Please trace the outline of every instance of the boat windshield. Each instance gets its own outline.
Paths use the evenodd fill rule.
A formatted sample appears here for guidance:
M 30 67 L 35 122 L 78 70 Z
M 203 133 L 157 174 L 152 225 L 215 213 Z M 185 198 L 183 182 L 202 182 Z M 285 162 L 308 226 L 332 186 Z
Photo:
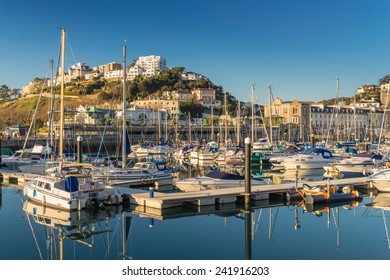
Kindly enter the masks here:
M 323 155 L 321 156 L 325 158 L 329 158 L 333 157 L 333 156 L 330 151 L 324 149 L 312 148 L 313 149 L 308 149 L 303 151 L 302 154 L 305 155 L 313 155 L 311 156 L 318 155 Z
M 311 155 L 316 154 L 314 151 L 314 149 L 306 149 L 308 150 L 304 150 L 301 154 L 306 155 Z

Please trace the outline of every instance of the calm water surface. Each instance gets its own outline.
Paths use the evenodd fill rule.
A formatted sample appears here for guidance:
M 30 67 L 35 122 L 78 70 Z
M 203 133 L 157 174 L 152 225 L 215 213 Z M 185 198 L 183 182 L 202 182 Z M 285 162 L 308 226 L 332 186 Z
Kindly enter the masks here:
M 358 205 L 334 205 L 330 208 L 306 209 L 302 206 L 288 205 L 282 199 L 257 202 L 250 213 L 243 211 L 239 205 L 225 205 L 218 207 L 190 207 L 167 210 L 163 213 L 148 208 L 149 217 L 143 214 L 144 209 L 124 206 L 78 212 L 71 214 L 33 204 L 25 199 L 21 191 L 9 186 L 3 186 L 0 190 L 0 260 L 24 260 L 59 259 L 62 251 L 62 259 L 79 260 L 114 260 L 123 259 L 146 260 L 156 259 L 167 260 L 214 260 L 244 259 L 269 260 L 349 260 L 390 259 L 390 244 L 388 228 L 390 221 L 390 210 L 382 205 L 389 206 L 390 198 L 381 194 L 371 197 L 367 194 Z M 378 208 L 365 206 L 374 199 Z

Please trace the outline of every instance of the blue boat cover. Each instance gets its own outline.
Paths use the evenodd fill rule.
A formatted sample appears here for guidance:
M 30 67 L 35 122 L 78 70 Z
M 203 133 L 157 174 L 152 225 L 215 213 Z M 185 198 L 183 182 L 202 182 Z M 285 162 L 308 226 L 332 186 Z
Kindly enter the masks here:
M 77 177 L 73 176 L 68 176 L 70 177 L 66 177 L 65 182 L 65 190 L 68 192 L 73 192 L 78 191 L 78 181 Z

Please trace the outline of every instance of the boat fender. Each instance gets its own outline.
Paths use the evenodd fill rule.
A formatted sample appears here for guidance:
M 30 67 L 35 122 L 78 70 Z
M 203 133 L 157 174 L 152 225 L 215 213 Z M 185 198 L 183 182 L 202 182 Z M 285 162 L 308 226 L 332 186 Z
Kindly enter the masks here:
M 386 168 L 390 168 L 390 161 L 386 162 L 386 166 L 385 164 Z
M 342 188 L 342 192 L 346 194 L 352 193 L 351 192 L 351 187 L 349 186 L 345 186 Z

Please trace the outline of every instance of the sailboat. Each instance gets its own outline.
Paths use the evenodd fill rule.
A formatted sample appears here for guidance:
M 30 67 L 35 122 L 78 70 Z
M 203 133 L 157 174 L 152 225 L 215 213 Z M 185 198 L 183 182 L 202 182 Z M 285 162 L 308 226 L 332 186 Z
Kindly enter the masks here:
M 109 167 L 108 169 L 100 170 L 96 168 L 92 175 L 94 179 L 105 180 L 109 183 L 118 184 L 128 186 L 140 186 L 152 184 L 158 182 L 164 185 L 172 184 L 173 180 L 173 176 L 169 170 L 166 170 L 165 165 L 150 161 L 146 162 L 137 162 L 134 167 L 131 168 L 127 167 L 127 157 L 131 150 L 126 124 L 125 112 L 126 106 L 126 79 L 127 81 L 126 72 L 126 44 L 123 48 L 123 101 L 122 124 L 122 164 L 121 168 Z
M 43 205 L 50 205 L 57 208 L 69 210 L 81 210 L 96 202 L 98 204 L 120 204 L 123 199 L 118 190 L 105 184 L 105 181 L 94 180 L 92 176 L 92 165 L 80 163 L 64 163 L 63 158 L 64 115 L 64 90 L 65 80 L 64 76 L 65 52 L 65 38 L 66 34 L 65 29 L 61 29 L 61 59 L 62 63 L 61 70 L 60 126 L 59 135 L 59 165 L 56 172 L 36 177 L 34 180 L 25 182 L 23 190 L 24 195 L 29 199 Z

